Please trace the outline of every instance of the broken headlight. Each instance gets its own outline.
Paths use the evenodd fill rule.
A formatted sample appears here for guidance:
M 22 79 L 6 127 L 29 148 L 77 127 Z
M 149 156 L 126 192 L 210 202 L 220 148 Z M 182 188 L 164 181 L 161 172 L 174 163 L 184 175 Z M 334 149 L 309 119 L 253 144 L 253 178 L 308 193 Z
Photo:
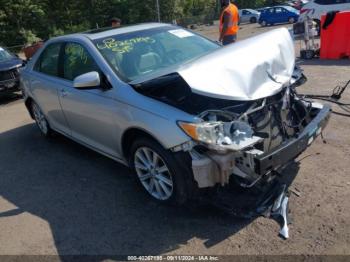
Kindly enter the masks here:
M 236 150 L 240 150 L 250 146 L 260 141 L 261 138 L 253 136 L 253 131 L 249 124 L 242 121 L 222 122 L 218 122 L 215 121 L 211 122 L 190 123 L 184 122 L 178 122 L 179 125 L 185 133 L 195 140 L 206 144 L 211 145 L 222 147 L 226 149 Z
M 185 133 L 195 140 L 209 144 L 216 144 L 218 141 L 220 138 L 221 140 L 224 135 L 223 124 L 220 122 L 209 122 L 193 123 L 179 122 L 179 125 Z

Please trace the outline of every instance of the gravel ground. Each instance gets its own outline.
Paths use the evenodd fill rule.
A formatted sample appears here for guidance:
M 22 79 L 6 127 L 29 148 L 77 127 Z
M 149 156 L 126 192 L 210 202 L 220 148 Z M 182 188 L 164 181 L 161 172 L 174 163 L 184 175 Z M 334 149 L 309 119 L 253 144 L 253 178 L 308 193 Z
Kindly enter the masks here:
M 107 258 L 113 255 L 204 254 L 218 255 L 241 254 L 257 255 L 270 254 L 350 254 L 350 177 L 350 141 L 349 137 L 350 119 L 333 115 L 324 134 L 326 145 L 320 138 L 299 158 L 300 163 L 291 167 L 287 172 L 298 174 L 292 186 L 301 192 L 301 196 L 292 195 L 290 201 L 291 216 L 294 222 L 290 226 L 290 240 L 282 240 L 277 236 L 279 228 L 277 223 L 269 219 L 242 220 L 230 218 L 212 209 L 203 208 L 199 210 L 177 209 L 158 205 L 151 201 L 135 183 L 128 169 L 61 136 L 57 136 L 48 140 L 42 137 L 26 111 L 22 101 L 16 96 L 0 97 L 0 255 L 60 255 L 87 254 L 102 255 Z M 306 93 L 329 94 L 335 86 L 349 79 L 350 71 L 349 60 L 333 61 L 314 60 L 301 63 L 309 80 L 300 90 Z M 256 25 L 244 25 L 238 39 L 267 30 L 272 28 L 260 28 Z M 216 27 L 198 28 L 199 32 L 215 39 L 217 38 Z M 350 101 L 350 89 L 344 94 L 343 101 Z M 334 107 L 338 111 L 348 110 Z

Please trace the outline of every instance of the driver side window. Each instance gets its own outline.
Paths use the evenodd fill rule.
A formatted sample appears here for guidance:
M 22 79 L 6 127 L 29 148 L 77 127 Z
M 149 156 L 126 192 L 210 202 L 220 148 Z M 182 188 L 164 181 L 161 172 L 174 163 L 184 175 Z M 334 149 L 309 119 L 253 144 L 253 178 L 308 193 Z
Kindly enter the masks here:
M 63 63 L 63 78 L 73 81 L 76 77 L 89 72 L 95 71 L 99 72 L 99 69 L 97 65 L 86 49 L 82 45 L 75 43 L 67 43 L 64 48 Z
M 282 13 L 282 8 L 275 8 L 275 13 Z

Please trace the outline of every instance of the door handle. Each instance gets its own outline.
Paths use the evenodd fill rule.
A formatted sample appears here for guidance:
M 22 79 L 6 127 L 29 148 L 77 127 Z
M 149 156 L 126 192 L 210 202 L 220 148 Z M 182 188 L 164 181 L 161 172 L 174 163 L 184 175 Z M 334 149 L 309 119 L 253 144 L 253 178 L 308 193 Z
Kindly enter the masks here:
M 61 89 L 61 97 L 65 97 L 69 94 L 68 93 L 65 89 Z

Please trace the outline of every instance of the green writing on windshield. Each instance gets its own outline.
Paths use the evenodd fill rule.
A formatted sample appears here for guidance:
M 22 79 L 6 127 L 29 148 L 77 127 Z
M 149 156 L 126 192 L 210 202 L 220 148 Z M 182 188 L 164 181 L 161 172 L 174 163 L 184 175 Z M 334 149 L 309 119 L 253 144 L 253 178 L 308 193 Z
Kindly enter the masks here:
M 118 41 L 112 38 L 105 39 L 100 43 L 97 44 L 98 49 L 102 50 L 104 49 L 108 49 L 114 52 L 123 53 L 127 53 L 132 51 L 134 47 L 135 44 L 140 43 L 150 43 L 150 44 L 155 42 L 155 40 L 150 37 L 138 37 L 134 38 L 122 41 Z

